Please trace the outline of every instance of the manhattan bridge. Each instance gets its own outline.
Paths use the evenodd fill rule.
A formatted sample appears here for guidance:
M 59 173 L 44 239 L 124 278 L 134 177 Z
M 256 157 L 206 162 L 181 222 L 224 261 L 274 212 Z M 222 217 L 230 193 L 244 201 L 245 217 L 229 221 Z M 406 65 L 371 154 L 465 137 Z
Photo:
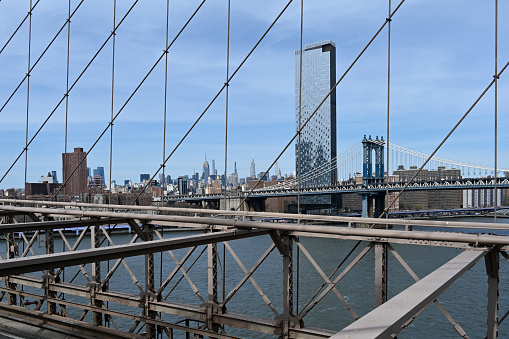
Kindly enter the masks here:
M 408 23 L 405 11 L 412 1 L 389 1 L 373 32 L 340 73 L 331 91 L 275 154 L 262 179 L 298 139 L 299 135 L 334 89 L 349 80 L 349 74 L 377 44 L 384 44 L 387 100 L 385 140 L 368 137 L 328 162 L 295 179 L 243 193 L 233 203 L 226 190 L 220 195 L 196 196 L 197 200 L 230 199 L 229 209 L 175 208 L 163 203 L 190 198 L 166 196 L 163 202 L 149 206 L 98 204 L 59 200 L 60 190 L 45 200 L 31 200 L 29 196 L 0 198 L 0 232 L 2 236 L 0 258 L 0 332 L 18 337 L 95 338 L 313 338 L 480 337 L 495 338 L 507 336 L 508 294 L 509 229 L 500 214 L 497 190 L 509 188 L 506 169 L 498 165 L 498 86 L 503 83 L 509 62 L 498 59 L 499 9 L 497 0 L 490 2 L 494 54 L 486 62 L 492 67 L 478 93 L 461 96 L 468 108 L 428 155 L 391 142 L 391 96 L 398 90 L 391 87 L 391 33 L 398 20 Z M 229 147 L 229 111 L 230 83 L 246 69 L 266 40 L 291 21 L 295 24 L 301 52 L 306 19 L 317 13 L 311 3 L 291 0 L 270 4 L 279 7 L 242 58 L 230 59 L 230 22 L 235 22 L 234 2 L 224 0 L 224 12 L 214 17 L 224 21 L 227 51 L 224 63 L 224 78 L 210 101 L 170 148 L 166 149 L 166 103 L 169 59 L 173 56 L 175 43 L 183 40 L 210 0 L 198 1 L 180 21 L 182 25 L 170 35 L 170 1 L 160 1 L 158 12 L 167 21 L 164 46 L 122 54 L 116 43 L 121 41 L 123 28 L 130 25 L 135 31 L 143 29 L 137 10 L 144 5 L 142 1 L 129 1 L 129 5 L 112 0 L 111 13 L 96 12 L 93 16 L 79 17 L 89 1 L 68 1 L 67 10 L 39 54 L 32 52 L 38 17 L 52 22 L 57 5 L 43 0 L 26 1 L 26 12 L 2 39 L 0 53 L 1 80 L 0 119 L 6 121 L 26 116 L 25 138 L 20 146 L 3 139 L 0 183 L 24 171 L 25 183 L 30 168 L 38 168 L 37 145 L 44 142 L 57 112 L 65 111 L 65 153 L 68 134 L 67 120 L 74 96 L 91 110 L 103 93 L 79 86 L 102 58 L 111 60 L 110 66 L 95 70 L 94 76 L 111 74 L 111 114 L 98 135 L 88 135 L 81 141 L 90 143 L 86 155 L 107 151 L 112 169 L 114 129 L 121 125 L 123 116 L 159 68 L 164 68 L 162 161 L 152 164 L 151 180 L 164 173 L 178 150 L 190 142 L 194 128 L 215 122 L 205 118 L 218 98 L 225 97 L 225 175 Z M 493 222 L 417 220 L 387 218 L 391 205 L 380 201 L 391 193 L 395 202 L 405 190 L 488 189 L 494 192 Z M 494 165 L 483 165 L 446 159 L 436 155 L 483 100 L 494 99 L 493 125 Z M 339 194 L 350 191 L 363 196 L 364 217 L 258 212 L 244 207 L 252 199 L 279 195 L 301 197 L 308 195 Z M 63 63 L 66 76 L 58 81 L 63 93 L 47 111 L 29 106 L 35 98 L 48 96 L 48 86 L 56 81 L 47 77 L 45 85 L 33 85 L 38 71 L 55 66 L 47 62 L 56 56 L 52 47 L 60 38 L 66 41 Z M 101 40 L 80 71 L 70 70 L 74 31 L 87 30 L 87 40 Z M 154 54 L 154 60 L 139 77 L 126 77 L 116 81 L 116 61 L 128 59 L 132 65 L 141 63 L 140 54 Z M 439 167 L 461 169 L 461 179 L 419 182 L 418 173 Z M 384 176 L 399 165 L 415 168 L 415 174 L 406 182 L 391 182 Z M 14 78 L 8 72 L 12 59 L 29 57 L 26 71 Z M 313 187 L 314 178 L 329 173 L 337 175 L 337 185 Z M 112 27 L 101 33 L 93 21 L 107 17 Z M 19 43 L 22 32 L 28 48 L 27 55 Z M 0 14 L 4 11 L 10 0 L 0 1 Z M 29 128 L 29 119 L 35 120 L 38 128 Z M 119 93 L 128 97 L 118 106 Z M 16 149 L 12 160 L 8 148 Z M 243 4 L 249 12 L 255 5 Z M 142 92 L 152 100 L 154 93 Z M 358 172 L 360 182 L 351 180 Z M 195 92 L 185 98 L 192 102 Z M 432 266 L 423 270 L 423 261 Z

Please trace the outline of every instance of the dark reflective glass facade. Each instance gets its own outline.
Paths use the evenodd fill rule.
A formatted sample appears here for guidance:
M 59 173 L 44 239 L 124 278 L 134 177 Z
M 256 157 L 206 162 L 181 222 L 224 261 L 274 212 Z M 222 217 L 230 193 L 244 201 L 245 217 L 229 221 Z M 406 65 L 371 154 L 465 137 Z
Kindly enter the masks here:
M 336 91 L 334 90 L 301 132 L 301 154 L 300 161 L 301 187 L 327 186 L 335 184 L 337 180 L 337 171 L 330 168 L 330 161 L 335 159 L 337 154 L 336 145 Z M 336 82 L 336 47 L 333 41 L 329 40 L 306 45 L 302 57 L 302 95 L 301 124 L 303 124 L 315 110 L 329 92 Z M 300 50 L 295 52 L 295 75 L 296 129 L 299 130 L 299 106 Z M 296 171 L 298 174 L 298 143 L 296 142 L 295 150 L 296 158 Z

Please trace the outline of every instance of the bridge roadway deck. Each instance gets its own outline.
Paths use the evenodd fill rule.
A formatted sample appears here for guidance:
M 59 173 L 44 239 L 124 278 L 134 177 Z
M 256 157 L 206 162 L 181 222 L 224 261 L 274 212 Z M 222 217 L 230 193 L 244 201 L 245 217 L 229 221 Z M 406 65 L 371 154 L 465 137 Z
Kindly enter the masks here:
M 405 186 L 406 182 L 390 182 L 392 183 L 354 184 L 347 184 L 336 186 L 303 188 L 298 192 L 295 188 L 275 187 L 271 187 L 256 189 L 251 193 L 250 198 L 283 197 L 301 195 L 310 195 L 352 193 L 371 193 L 386 192 L 388 187 L 389 192 L 399 192 Z M 481 179 L 466 179 L 416 182 L 409 185 L 404 191 L 438 190 L 477 189 L 494 189 L 494 179 L 479 178 Z M 218 200 L 224 198 L 224 194 L 208 194 L 204 195 L 168 196 L 164 198 L 168 201 L 195 201 Z M 497 189 L 509 188 L 509 178 L 497 178 Z M 248 192 L 241 192 L 229 198 L 243 198 L 247 196 Z
M 0 339 L 24 339 L 45 338 L 58 339 L 83 339 L 84 337 L 65 331 L 61 329 L 45 327 L 44 328 L 42 323 L 35 321 L 32 323 L 25 319 L 8 318 L 6 317 L 0 316 Z

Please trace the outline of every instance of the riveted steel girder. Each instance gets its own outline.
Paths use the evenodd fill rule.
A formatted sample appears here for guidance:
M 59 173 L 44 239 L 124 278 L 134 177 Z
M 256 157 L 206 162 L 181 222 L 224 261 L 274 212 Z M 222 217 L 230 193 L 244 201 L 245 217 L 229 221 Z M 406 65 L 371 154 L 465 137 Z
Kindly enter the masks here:
M 464 273 L 470 269 L 477 261 L 485 255 L 485 251 L 465 251 L 460 254 L 421 280 L 399 294 L 334 335 L 330 339 L 355 338 L 387 338 L 400 329 L 406 322 L 423 309 L 425 308 L 443 292 Z

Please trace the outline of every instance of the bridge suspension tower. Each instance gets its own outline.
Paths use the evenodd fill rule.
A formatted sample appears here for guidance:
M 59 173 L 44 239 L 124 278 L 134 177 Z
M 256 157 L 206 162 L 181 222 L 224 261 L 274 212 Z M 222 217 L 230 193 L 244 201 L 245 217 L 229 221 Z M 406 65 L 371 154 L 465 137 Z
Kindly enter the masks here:
M 367 189 L 368 185 L 374 184 L 383 183 L 384 179 L 384 148 L 385 142 L 382 136 L 379 140 L 378 135 L 374 141 L 370 135 L 367 139 L 365 135 L 362 141 L 363 149 L 363 184 Z M 369 192 L 367 191 L 362 193 L 362 217 L 377 217 L 381 215 L 385 206 L 385 192 Z M 375 160 L 374 164 L 375 170 L 373 174 L 373 152 L 374 154 Z

